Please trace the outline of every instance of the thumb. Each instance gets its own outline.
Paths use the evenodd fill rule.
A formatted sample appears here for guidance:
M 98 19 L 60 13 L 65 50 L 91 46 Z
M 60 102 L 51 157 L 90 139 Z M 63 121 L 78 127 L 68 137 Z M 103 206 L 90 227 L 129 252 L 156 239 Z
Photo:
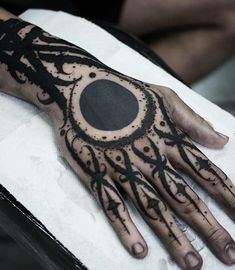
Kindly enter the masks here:
M 157 89 L 159 89 L 164 97 L 169 109 L 171 118 L 179 129 L 180 129 L 186 133 L 195 141 L 206 147 L 219 149 L 223 147 L 228 141 L 230 138 L 214 130 L 214 128 L 206 120 L 196 113 L 180 99 L 178 95 L 172 90 L 165 87 L 161 87 Z

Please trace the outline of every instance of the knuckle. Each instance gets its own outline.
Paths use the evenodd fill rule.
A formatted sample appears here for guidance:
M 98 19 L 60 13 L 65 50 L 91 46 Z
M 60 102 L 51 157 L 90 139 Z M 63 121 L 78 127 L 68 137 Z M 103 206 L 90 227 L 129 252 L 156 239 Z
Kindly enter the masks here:
M 207 238 L 210 243 L 218 243 L 226 239 L 226 238 L 228 234 L 224 228 L 220 227 L 219 228 L 214 227 L 210 229 L 207 233 Z

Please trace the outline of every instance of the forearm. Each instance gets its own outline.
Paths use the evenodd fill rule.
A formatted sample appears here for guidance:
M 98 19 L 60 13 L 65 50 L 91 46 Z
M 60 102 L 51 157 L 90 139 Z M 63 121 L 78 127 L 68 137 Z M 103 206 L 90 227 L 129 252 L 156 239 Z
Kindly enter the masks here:
M 22 47 L 25 46 L 23 41 L 17 44 L 13 41 L 15 38 L 14 36 L 18 31 L 15 30 L 15 25 L 21 21 L 20 18 L 7 11 L 0 6 L 0 90 L 6 93 L 17 97 L 25 100 L 29 102 L 33 103 L 42 109 L 42 107 L 35 98 L 35 93 L 37 89 L 33 90 L 34 86 L 27 80 L 25 82 L 21 82 L 16 78 L 18 75 L 20 77 L 24 75 L 19 73 L 17 70 L 17 59 L 13 57 L 17 51 Z M 28 30 L 26 28 L 21 30 L 22 34 Z M 11 19 L 15 21 L 11 23 L 8 23 Z M 10 49 L 10 44 L 13 46 Z M 14 73 L 17 76 L 13 76 Z
M 0 88 L 7 93 L 24 99 L 35 104 L 41 109 L 50 108 L 57 104 L 61 110 L 66 107 L 65 100 L 66 95 L 77 83 L 81 77 L 87 77 L 89 80 L 89 74 L 91 67 L 96 68 L 107 68 L 94 57 L 82 49 L 61 39 L 53 36 L 44 31 L 40 28 L 24 21 L 2 9 L 1 8 L 0 15 Z
M 0 60 L 0 91 L 2 91 L 12 95 L 16 96 L 20 98 L 23 98 L 21 94 L 20 93 L 20 87 L 18 83 L 11 77 L 7 71 L 5 64 L 3 63 L 1 59 Z M 10 13 L 1 7 L 0 8 L 0 33 L 1 31 L 0 40 L 0 46 L 3 41 L 2 38 L 3 34 L 1 30 L 1 29 L 3 22 L 4 22 L 12 18 L 17 19 L 19 18 Z

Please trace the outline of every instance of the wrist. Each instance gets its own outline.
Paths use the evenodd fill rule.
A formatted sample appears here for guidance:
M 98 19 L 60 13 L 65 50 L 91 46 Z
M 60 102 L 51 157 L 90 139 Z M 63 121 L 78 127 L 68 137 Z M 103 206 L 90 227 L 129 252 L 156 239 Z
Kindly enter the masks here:
M 8 67 L 7 66 L 3 61 L 3 60 L 0 55 L 0 91 L 4 92 L 22 99 L 26 100 L 26 99 L 21 93 L 21 87 L 12 77 L 9 73 Z M 18 18 L 18 17 L 7 11 L 4 8 L 0 7 L 0 42 L 0 49 L 2 50 L 3 49 L 1 45 L 5 42 L 3 38 L 6 32 L 6 30 L 9 34 L 10 32 L 14 31 L 14 27 L 19 23 L 22 21 Z M 12 19 L 16 20 L 14 21 L 16 22 L 9 24 L 11 25 L 6 25 L 5 21 L 6 22 Z M 1 51 L 0 53 L 1 56 Z
M 27 60 L 27 54 L 33 53 L 32 44 L 27 38 L 27 34 L 35 27 L 39 32 L 43 30 L 27 22 L 23 21 L 19 18 L 1 8 L 0 9 L 0 40 L 1 38 L 0 47 L 0 91 L 4 92 L 34 104 L 41 109 L 44 109 L 45 106 L 38 101 L 37 94 L 43 91 L 43 89 L 39 89 L 38 85 L 29 79 L 26 74 L 27 73 L 27 69 L 30 70 L 30 64 Z M 31 70 L 31 74 L 33 71 L 37 76 L 35 70 Z
M 40 28 L 31 24 L 21 20 L 15 17 L 1 23 L 0 28 L 0 79 L 2 86 L 8 93 L 24 99 L 33 103 L 42 109 L 49 111 L 56 111 L 56 106 L 65 114 L 69 102 L 68 97 L 69 92 L 74 88 L 80 88 L 81 84 L 80 80 L 84 81 L 89 80 L 93 70 L 108 70 L 108 68 L 97 59 L 84 50 L 68 42 L 53 36 L 44 31 Z

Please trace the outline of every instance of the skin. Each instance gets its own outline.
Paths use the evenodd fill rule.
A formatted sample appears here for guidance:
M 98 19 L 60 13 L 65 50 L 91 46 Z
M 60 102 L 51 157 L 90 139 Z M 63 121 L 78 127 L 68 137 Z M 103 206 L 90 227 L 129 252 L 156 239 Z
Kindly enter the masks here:
M 205 0 L 201 1 L 189 0 L 166 0 L 162 1 L 158 0 L 148 0 L 144 1 L 138 0 L 125 0 L 119 22 L 119 26 L 124 30 L 139 36 L 142 39 L 159 55 L 166 61 L 169 66 L 189 84 L 194 82 L 206 75 L 217 67 L 234 54 L 235 34 L 235 0 Z
M 202 118 L 190 109 L 171 89 L 142 82 L 119 73 L 106 66 L 83 49 L 51 35 L 39 28 L 21 20 L 2 10 L 0 26 L 0 86 L 6 93 L 16 96 L 34 104 L 48 113 L 52 121 L 59 148 L 63 156 L 97 200 L 111 225 L 126 249 L 136 258 L 144 258 L 148 251 L 147 244 L 130 217 L 127 208 L 120 192 L 120 188 L 129 196 L 146 222 L 154 231 L 181 269 L 201 269 L 203 259 L 177 225 L 171 209 L 200 234 L 217 258 L 229 266 L 235 263 L 235 243 L 229 234 L 215 218 L 205 204 L 177 172 L 177 168 L 184 170 L 219 203 L 224 206 L 235 220 L 235 188 L 230 179 L 205 156 L 193 143 L 191 139 L 207 147 L 222 148 L 227 142 L 229 138 L 218 133 Z M 94 98 L 92 93 L 98 93 L 100 97 Z M 120 107 L 120 114 L 116 112 Z

